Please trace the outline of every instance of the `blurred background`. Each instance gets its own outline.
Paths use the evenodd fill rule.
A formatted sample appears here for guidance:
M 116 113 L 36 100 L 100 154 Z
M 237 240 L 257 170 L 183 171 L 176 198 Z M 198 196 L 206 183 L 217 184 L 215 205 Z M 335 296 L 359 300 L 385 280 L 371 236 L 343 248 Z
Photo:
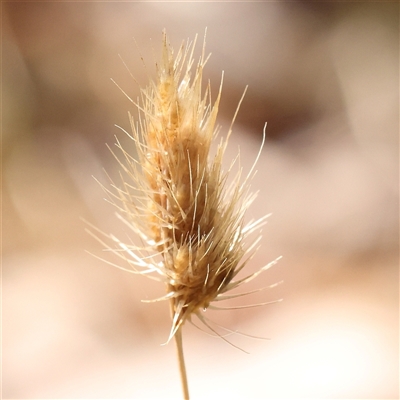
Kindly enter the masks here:
M 133 99 L 154 75 L 161 48 L 162 31 L 165 27 L 175 49 L 199 33 L 198 56 L 207 26 L 206 52 L 212 53 L 203 77 L 211 80 L 215 95 L 224 69 L 224 84 L 219 122 L 225 135 L 245 85 L 250 85 L 236 122 L 227 157 L 227 166 L 240 147 L 243 167 L 249 169 L 260 146 L 264 122 L 268 122 L 267 137 L 252 188 L 260 194 L 248 213 L 248 219 L 272 213 L 264 230 L 261 248 L 247 269 L 253 272 L 281 254 L 284 259 L 249 286 L 249 290 L 284 280 L 283 284 L 239 301 L 241 305 L 284 298 L 282 303 L 247 310 L 207 312 L 209 317 L 229 328 L 272 339 L 264 342 L 232 334 L 228 339 L 251 354 L 246 354 L 188 325 L 183 332 L 191 398 L 267 399 L 272 398 L 399 398 L 399 381 L 398 161 L 399 149 L 399 5 L 395 2 L 368 3 L 326 2 L 206 3 L 2 2 L 2 202 L 2 392 L 3 398 L 36 399 L 75 398 L 181 398 L 174 344 L 163 346 L 170 329 L 168 303 L 143 304 L 139 300 L 163 295 L 163 285 L 115 269 L 87 253 L 103 256 L 102 246 L 86 233 L 84 219 L 108 233 L 124 234 L 112 207 L 104 201 L 104 193 L 92 176 L 106 183 L 105 168 L 113 177 L 119 168 L 105 144 L 113 145 L 116 134 L 127 147 L 132 146 L 115 124 L 129 131 L 128 111 L 135 113 L 134 107 L 109 78 L 113 78 Z

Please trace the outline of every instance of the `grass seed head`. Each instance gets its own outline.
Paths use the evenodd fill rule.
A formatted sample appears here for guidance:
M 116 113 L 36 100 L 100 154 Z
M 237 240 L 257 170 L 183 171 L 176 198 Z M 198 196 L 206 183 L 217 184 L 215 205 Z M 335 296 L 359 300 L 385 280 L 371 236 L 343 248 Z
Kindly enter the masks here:
M 221 95 L 222 81 L 215 103 L 211 102 L 210 85 L 202 94 L 202 73 L 207 60 L 204 54 L 204 44 L 200 60 L 195 65 L 193 55 L 196 42 L 183 44 L 175 55 L 164 32 L 162 58 L 157 67 L 157 79 L 141 92 L 141 98 L 136 104 L 139 115 L 137 123 L 131 116 L 132 136 L 139 156 L 135 159 L 116 142 L 123 155 L 118 161 L 129 178 L 123 180 L 122 188 L 113 184 L 114 189 L 111 193 L 122 213 L 121 219 L 142 238 L 144 245 L 140 248 L 122 242 L 113 236 L 109 236 L 117 245 L 116 254 L 126 259 L 134 272 L 154 276 L 166 283 L 168 294 L 161 299 L 171 299 L 173 318 L 170 339 L 184 322 L 208 307 L 213 300 L 219 299 L 228 291 L 254 278 L 261 270 L 240 280 L 234 280 L 239 271 L 245 266 L 244 255 L 252 251 L 253 246 L 245 248 L 244 238 L 263 223 L 263 219 L 244 226 L 244 213 L 254 198 L 248 191 L 248 182 L 252 173 L 241 183 L 240 170 L 233 182 L 227 189 L 227 176 L 222 170 L 222 160 L 231 129 L 225 140 L 221 140 L 213 157 L 209 156 L 211 143 L 217 134 L 215 124 Z

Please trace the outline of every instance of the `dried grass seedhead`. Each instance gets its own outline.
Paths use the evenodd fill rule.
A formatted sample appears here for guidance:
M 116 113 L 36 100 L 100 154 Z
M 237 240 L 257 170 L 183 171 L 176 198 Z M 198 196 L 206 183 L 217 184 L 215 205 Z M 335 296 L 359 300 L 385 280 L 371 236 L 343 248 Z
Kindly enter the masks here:
M 127 244 L 110 235 L 116 246 L 115 252 L 129 263 L 133 272 L 153 275 L 167 284 L 167 295 L 158 300 L 172 299 L 173 322 L 170 339 L 185 321 L 195 314 L 204 322 L 200 311 L 207 309 L 212 301 L 233 297 L 223 295 L 228 291 L 252 279 L 272 264 L 267 265 L 257 272 L 239 280 L 234 280 L 238 273 L 245 265 L 257 242 L 249 247 L 244 246 L 245 237 L 264 223 L 265 217 L 245 226 L 243 222 L 244 213 L 255 196 L 248 193 L 248 182 L 254 170 L 241 182 L 240 169 L 230 187 L 226 185 L 227 175 L 222 172 L 222 160 L 230 133 L 230 128 L 226 140 L 221 140 L 213 159 L 209 155 L 211 142 L 216 135 L 215 125 L 221 93 L 222 83 L 216 100 L 211 104 L 210 84 L 202 95 L 202 73 L 207 60 L 204 55 L 204 46 L 199 62 L 194 66 L 193 53 L 196 43 L 182 45 L 176 55 L 170 45 L 164 32 L 162 60 L 157 66 L 157 80 L 141 92 L 141 99 L 136 104 L 140 115 L 137 122 L 131 116 L 132 136 L 138 155 L 137 160 L 116 141 L 124 157 L 118 160 L 129 179 L 124 178 L 122 186 L 113 185 L 115 191 L 109 191 L 122 213 L 121 219 L 142 238 L 144 244 L 142 248 Z M 248 253 L 248 259 L 242 259 Z

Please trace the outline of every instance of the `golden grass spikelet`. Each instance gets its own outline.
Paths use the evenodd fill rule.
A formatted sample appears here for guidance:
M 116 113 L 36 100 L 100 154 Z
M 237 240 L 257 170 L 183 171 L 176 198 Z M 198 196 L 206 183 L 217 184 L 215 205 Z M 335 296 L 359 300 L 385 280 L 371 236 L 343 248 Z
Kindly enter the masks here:
M 121 212 L 121 220 L 142 238 L 144 243 L 142 248 L 122 242 L 112 235 L 107 236 L 116 244 L 115 253 L 128 262 L 133 272 L 148 275 L 165 282 L 168 294 L 157 300 L 170 300 L 173 318 L 169 340 L 174 336 L 183 323 L 195 314 L 208 326 L 201 312 L 209 307 L 211 302 L 239 296 L 239 294 L 230 296 L 225 293 L 252 279 L 271 266 L 274 262 L 262 268 L 257 272 L 241 279 L 235 279 L 253 253 L 258 241 L 246 248 L 243 240 L 265 222 L 265 217 L 257 221 L 244 225 L 244 213 L 256 196 L 248 193 L 248 183 L 253 174 L 254 166 L 242 183 L 240 167 L 231 185 L 227 185 L 227 173 L 222 172 L 222 160 L 232 129 L 230 128 L 225 140 L 221 140 L 214 156 L 210 157 L 210 146 L 217 133 L 215 125 L 221 95 L 222 81 L 217 98 L 212 105 L 209 83 L 202 95 L 202 75 L 207 59 L 204 54 L 204 43 L 200 60 L 194 66 L 193 54 L 196 42 L 183 44 L 175 55 L 164 32 L 162 60 L 157 66 L 157 80 L 141 92 L 141 101 L 134 102 L 138 109 L 139 117 L 137 122 L 130 116 L 132 132 L 130 136 L 135 144 L 138 156 L 134 158 L 117 142 L 117 146 L 123 154 L 118 161 L 128 177 L 121 187 L 113 183 L 114 190 L 107 190 Z

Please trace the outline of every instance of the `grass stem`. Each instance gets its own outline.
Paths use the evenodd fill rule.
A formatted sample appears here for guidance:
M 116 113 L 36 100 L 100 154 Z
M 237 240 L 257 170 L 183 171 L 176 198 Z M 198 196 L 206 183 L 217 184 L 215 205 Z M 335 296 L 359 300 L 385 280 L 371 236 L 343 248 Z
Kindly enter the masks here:
M 178 359 L 179 365 L 179 369 L 180 373 L 183 396 L 184 400 L 189 400 L 189 392 L 187 378 L 186 370 L 183 351 L 182 338 L 182 333 L 181 331 L 182 327 L 179 327 L 179 328 L 174 336 L 176 345 Z

